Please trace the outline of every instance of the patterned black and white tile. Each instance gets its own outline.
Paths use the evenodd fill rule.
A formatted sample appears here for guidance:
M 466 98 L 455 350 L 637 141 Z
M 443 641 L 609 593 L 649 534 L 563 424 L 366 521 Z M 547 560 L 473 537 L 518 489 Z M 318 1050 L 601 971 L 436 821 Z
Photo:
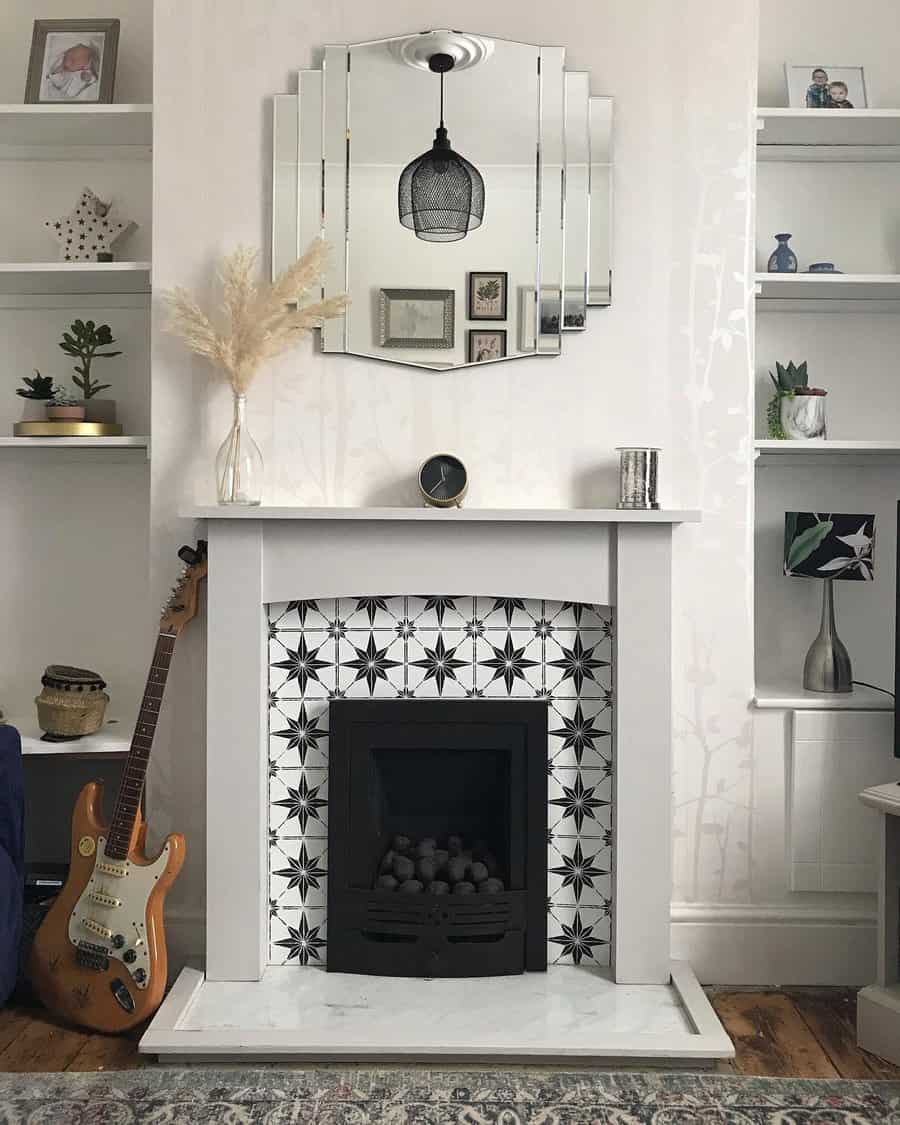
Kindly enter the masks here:
M 327 957 L 328 707 L 333 698 L 544 698 L 549 701 L 548 906 L 548 961 L 552 964 L 609 965 L 613 904 L 611 878 L 614 844 L 612 824 L 612 650 L 613 614 L 609 608 L 554 601 L 466 596 L 392 596 L 299 601 L 269 605 L 269 875 L 270 963 L 324 966 Z

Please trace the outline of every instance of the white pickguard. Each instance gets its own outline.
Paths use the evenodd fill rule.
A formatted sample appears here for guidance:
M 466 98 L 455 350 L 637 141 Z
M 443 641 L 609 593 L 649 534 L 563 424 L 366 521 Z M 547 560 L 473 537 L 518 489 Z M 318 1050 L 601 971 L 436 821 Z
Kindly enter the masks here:
M 77 902 L 70 917 L 68 931 L 70 941 L 77 947 L 84 941 L 102 950 L 110 958 L 120 962 L 138 988 L 143 989 L 150 985 L 151 967 L 149 954 L 147 905 L 149 898 L 168 863 L 169 845 L 165 845 L 158 858 L 144 867 L 128 861 L 108 858 L 105 853 L 106 838 L 97 838 L 92 876 Z M 105 865 L 125 874 L 105 874 L 97 868 Z M 125 943 L 117 949 L 113 939 L 121 934 Z M 125 960 L 125 954 L 132 950 L 136 956 L 130 962 Z M 144 980 L 134 979 L 138 970 L 143 970 Z M 98 932 L 97 926 L 110 933 Z

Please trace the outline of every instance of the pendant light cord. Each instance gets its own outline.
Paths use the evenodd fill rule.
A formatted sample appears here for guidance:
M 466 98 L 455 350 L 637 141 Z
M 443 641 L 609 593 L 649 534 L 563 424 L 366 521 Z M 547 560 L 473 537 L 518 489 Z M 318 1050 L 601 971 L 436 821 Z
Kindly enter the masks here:
M 444 128 L 444 73 L 443 70 L 440 74 L 440 127 Z

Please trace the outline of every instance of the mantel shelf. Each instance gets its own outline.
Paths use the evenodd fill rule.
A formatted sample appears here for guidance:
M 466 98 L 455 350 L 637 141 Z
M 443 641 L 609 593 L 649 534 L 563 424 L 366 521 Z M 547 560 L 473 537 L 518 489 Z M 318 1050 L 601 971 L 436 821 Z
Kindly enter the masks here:
M 699 522 L 702 514 L 697 510 L 544 509 L 490 509 L 468 508 L 443 510 L 429 507 L 413 508 L 290 507 L 284 506 L 199 506 L 182 513 L 183 518 L 230 520 L 416 521 L 476 523 L 481 522 L 588 523 L 676 523 Z
M 102 105 L 0 104 L 0 150 L 50 148 L 62 150 L 71 149 L 73 158 L 83 147 L 104 148 L 149 149 L 152 143 L 152 105 L 128 103 Z
M 150 293 L 150 263 L 145 261 L 104 263 L 86 262 L 0 262 L 0 294 L 35 295 L 66 294 L 97 294 Z
M 757 110 L 757 157 L 762 161 L 894 162 L 900 160 L 900 109 L 869 109 L 849 111 L 833 111 L 798 108 L 774 108 L 764 107 Z

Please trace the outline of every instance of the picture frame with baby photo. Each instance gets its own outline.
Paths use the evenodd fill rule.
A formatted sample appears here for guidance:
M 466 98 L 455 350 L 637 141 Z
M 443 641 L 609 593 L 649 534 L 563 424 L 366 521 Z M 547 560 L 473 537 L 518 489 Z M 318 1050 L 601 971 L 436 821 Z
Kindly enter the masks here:
M 789 104 L 790 108 L 841 110 L 864 109 L 869 107 L 864 68 L 860 66 L 805 64 L 785 63 L 785 69 Z
M 116 19 L 86 19 L 35 20 L 24 98 L 26 104 L 110 104 L 113 98 L 120 21 Z

